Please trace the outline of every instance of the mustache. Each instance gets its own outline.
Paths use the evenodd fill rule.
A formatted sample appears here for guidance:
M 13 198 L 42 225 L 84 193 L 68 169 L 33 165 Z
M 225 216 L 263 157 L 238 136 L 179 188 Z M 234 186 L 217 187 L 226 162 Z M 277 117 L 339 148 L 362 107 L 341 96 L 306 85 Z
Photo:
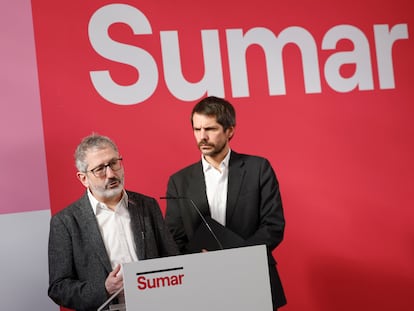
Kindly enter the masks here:
M 112 177 L 108 179 L 105 184 L 105 188 L 109 187 L 113 182 L 116 182 L 120 184 L 122 183 L 120 178 L 114 177 Z
M 205 146 L 215 147 L 214 146 L 214 144 L 210 143 L 209 144 L 206 140 L 202 140 L 198 143 L 198 147 Z

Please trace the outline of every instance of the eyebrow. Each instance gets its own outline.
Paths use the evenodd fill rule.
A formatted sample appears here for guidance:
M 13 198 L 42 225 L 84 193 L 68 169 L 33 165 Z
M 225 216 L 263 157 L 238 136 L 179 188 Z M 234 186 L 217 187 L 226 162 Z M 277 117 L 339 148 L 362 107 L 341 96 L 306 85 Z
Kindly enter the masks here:
M 93 167 L 92 170 L 106 165 L 110 163 L 119 159 L 121 159 L 121 157 L 115 157 L 106 162 L 100 164 Z
M 217 129 L 220 127 L 217 125 L 210 125 L 212 126 L 200 127 L 193 126 L 193 129 L 199 129 L 204 128 L 206 130 Z

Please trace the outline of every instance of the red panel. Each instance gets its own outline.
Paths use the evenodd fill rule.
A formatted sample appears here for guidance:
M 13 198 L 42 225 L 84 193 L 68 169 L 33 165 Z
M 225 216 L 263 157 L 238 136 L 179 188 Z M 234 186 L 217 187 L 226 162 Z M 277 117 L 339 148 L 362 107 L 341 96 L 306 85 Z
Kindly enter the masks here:
M 134 35 L 128 26 L 116 24 L 108 31 L 113 39 L 146 50 L 156 62 L 159 76 L 155 91 L 145 101 L 132 105 L 118 105 L 110 102 L 98 94 L 90 79 L 90 71 L 108 69 L 116 82 L 128 86 L 141 77 L 132 66 L 111 61 L 101 56 L 93 49 L 88 36 L 88 24 L 92 15 L 109 1 L 34 1 L 33 10 L 52 212 L 56 212 L 79 197 L 84 189 L 76 179 L 72 153 L 81 138 L 95 131 L 112 137 L 120 147 L 126 169 L 127 188 L 158 197 L 164 195 L 168 176 L 180 168 L 199 159 L 190 127 L 189 114 L 196 99 L 182 101 L 167 87 L 162 60 L 160 32 L 174 30 L 178 32 L 183 74 L 189 81 L 198 82 L 204 74 L 201 30 L 217 30 L 221 53 L 224 94 L 236 107 L 238 114 L 238 127 L 231 146 L 237 151 L 262 155 L 270 159 L 279 177 L 287 220 L 286 239 L 276 252 L 289 303 L 284 309 L 293 311 L 370 310 L 411 310 L 414 304 L 408 298 L 408 289 L 414 287 L 413 251 L 413 201 L 414 145 L 412 74 L 414 70 L 412 37 L 414 18 L 409 0 L 362 1 L 290 1 L 285 3 L 260 0 L 249 3 L 237 1 L 211 1 L 204 3 L 189 1 L 127 1 L 144 14 L 152 27 L 152 35 Z M 299 48 L 291 43 L 283 49 L 283 60 L 286 94 L 269 95 L 267 69 L 263 49 L 253 45 L 246 52 L 250 95 L 245 97 L 233 96 L 228 57 L 226 30 L 241 29 L 245 33 L 257 27 L 265 28 L 277 37 L 294 25 L 308 32 L 316 47 L 321 91 L 312 94 L 305 90 L 304 67 Z M 371 63 L 366 72 L 373 82 L 369 90 L 353 89 L 342 93 L 334 88 L 325 70 L 328 61 L 341 52 L 352 51 L 357 48 L 362 61 L 361 66 Z M 392 61 L 395 86 L 389 89 L 381 88 L 377 60 L 374 25 L 387 24 L 391 30 L 397 24 L 406 25 L 408 38 L 396 40 L 392 48 Z M 340 25 L 351 25 L 368 45 L 364 47 L 348 40 L 341 40 L 333 51 L 321 48 L 327 33 Z M 342 78 L 352 78 L 358 66 L 351 62 L 340 68 Z M 365 50 L 369 58 L 361 57 Z

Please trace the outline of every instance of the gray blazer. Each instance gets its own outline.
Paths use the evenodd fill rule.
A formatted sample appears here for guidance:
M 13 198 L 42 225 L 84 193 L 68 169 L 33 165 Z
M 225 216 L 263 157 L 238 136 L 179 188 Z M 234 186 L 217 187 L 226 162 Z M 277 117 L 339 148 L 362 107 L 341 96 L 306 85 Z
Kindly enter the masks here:
M 231 151 L 229 166 L 228 187 L 226 217 L 226 227 L 244 239 L 244 246 L 265 244 L 268 249 L 268 257 L 273 303 L 275 308 L 286 304 L 285 294 L 276 267 L 276 263 L 271 252 L 282 242 L 284 235 L 285 221 L 278 181 L 269 161 L 261 157 L 242 154 Z M 205 216 L 211 216 L 207 196 L 204 175 L 201 160 L 183 169 L 171 176 L 168 183 L 167 196 L 178 197 L 191 198 Z M 184 253 L 188 252 L 186 246 L 191 239 L 201 220 L 195 209 L 191 206 L 187 200 L 167 200 L 166 222 L 180 250 Z M 238 248 L 241 245 L 233 245 Z
M 98 225 L 86 192 L 80 199 L 56 214 L 51 218 L 50 225 L 48 257 L 49 255 L 49 283 L 48 296 L 60 306 L 81 311 L 95 311 L 108 297 L 104 284 L 107 277 L 112 268 L 99 229 Z M 131 225 L 138 256 L 140 260 L 179 254 L 178 249 L 165 225 L 159 205 L 155 199 L 138 193 L 127 191 L 128 197 L 128 208 L 131 219 Z

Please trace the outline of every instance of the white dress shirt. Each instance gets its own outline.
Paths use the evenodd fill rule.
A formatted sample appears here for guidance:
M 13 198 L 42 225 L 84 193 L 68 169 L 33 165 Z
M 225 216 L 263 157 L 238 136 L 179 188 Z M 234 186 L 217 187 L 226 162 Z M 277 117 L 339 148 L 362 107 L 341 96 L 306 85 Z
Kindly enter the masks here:
M 226 221 L 226 209 L 227 195 L 228 183 L 229 161 L 231 151 L 230 149 L 228 153 L 220 164 L 219 169 L 215 168 L 206 161 L 202 155 L 202 162 L 205 179 L 206 186 L 206 190 L 208 201 L 212 218 L 224 226 Z
M 92 207 L 95 214 L 103 241 L 113 269 L 119 264 L 138 261 L 136 250 L 131 227 L 130 215 L 127 209 L 128 199 L 126 192 L 124 191 L 122 198 L 115 208 L 115 210 L 111 210 L 107 205 L 98 201 L 88 189 L 88 196 Z

